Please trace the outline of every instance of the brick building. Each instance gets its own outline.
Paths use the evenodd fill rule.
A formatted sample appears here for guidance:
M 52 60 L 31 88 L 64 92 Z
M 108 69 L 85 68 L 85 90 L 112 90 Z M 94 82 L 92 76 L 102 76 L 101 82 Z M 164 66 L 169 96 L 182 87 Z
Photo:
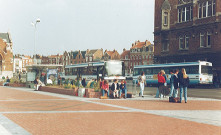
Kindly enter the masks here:
M 27 70 L 26 66 L 32 66 L 34 63 L 33 58 L 32 60 L 31 56 L 21 55 L 23 56 L 20 56 L 22 60 L 22 72 L 26 72 Z
M 13 77 L 13 54 L 12 47 L 13 45 L 10 34 L 8 33 L 0 33 L 0 80 L 3 76 L 6 77 L 8 76 L 9 78 Z
M 130 67 L 132 70 L 134 66 L 139 65 L 146 65 L 153 64 L 153 57 L 154 49 L 154 45 L 150 43 L 150 42 L 146 40 L 145 42 L 140 42 L 139 40 L 135 42 L 135 44 L 133 43 L 131 48 L 130 49 Z
M 85 60 L 86 51 L 82 51 L 78 50 L 80 51 L 76 51 L 72 53 L 72 57 L 71 61 L 73 61 L 70 63 L 75 64 L 79 64 L 87 62 Z
M 120 55 L 117 51 L 117 50 L 114 49 L 113 51 L 109 51 L 105 50 L 104 55 L 103 57 L 104 61 L 113 60 L 120 60 Z
M 121 59 L 120 57 L 121 61 L 125 62 L 124 63 L 125 71 L 125 74 L 126 76 L 131 74 L 131 70 L 130 59 L 130 50 L 123 49 L 123 51 L 121 55 L 120 54 Z
M 193 61 L 197 61 L 199 60 L 212 62 L 214 71 L 221 73 L 221 10 L 221 0 L 155 0 L 155 15 L 154 38 L 155 49 L 154 54 L 156 63 L 186 62 Z
M 86 62 L 94 62 L 101 61 L 103 56 L 103 49 L 98 49 L 90 50 L 88 49 L 85 56 Z
M 52 55 L 48 56 L 49 64 L 56 65 L 62 65 L 63 63 L 63 59 L 62 55 L 56 54 L 58 55 Z
M 42 56 L 41 59 L 41 63 L 44 64 L 49 64 L 49 57 L 47 56 Z

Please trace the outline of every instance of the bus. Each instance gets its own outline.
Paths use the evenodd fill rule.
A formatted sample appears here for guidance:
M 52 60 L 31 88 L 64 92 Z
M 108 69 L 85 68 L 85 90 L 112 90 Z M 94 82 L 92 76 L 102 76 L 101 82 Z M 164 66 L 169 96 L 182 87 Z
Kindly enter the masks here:
M 177 63 L 159 64 L 147 65 L 143 65 L 135 66 L 134 69 L 133 79 L 133 83 L 137 83 L 137 79 L 139 75 L 140 76 L 141 71 L 144 71 L 146 76 L 146 83 L 150 85 L 154 85 L 158 83 L 158 81 L 157 74 L 158 74 L 160 70 L 164 70 L 167 76 L 167 84 L 170 84 L 170 70 L 173 70 L 178 69 L 181 71 L 182 68 L 185 68 L 190 80 L 190 85 L 208 84 L 212 84 L 213 79 L 212 64 L 212 63 L 204 61 L 199 61 L 197 62 L 193 62 Z
M 114 60 L 110 61 L 98 62 L 92 62 L 79 64 L 69 65 L 65 66 L 65 76 L 61 77 L 67 79 L 69 78 L 75 80 L 73 79 L 80 78 L 86 78 L 86 81 L 90 81 L 91 79 L 95 79 L 104 78 L 106 81 L 107 79 L 110 84 L 114 79 L 123 80 L 125 79 L 125 75 L 124 64 L 122 61 Z

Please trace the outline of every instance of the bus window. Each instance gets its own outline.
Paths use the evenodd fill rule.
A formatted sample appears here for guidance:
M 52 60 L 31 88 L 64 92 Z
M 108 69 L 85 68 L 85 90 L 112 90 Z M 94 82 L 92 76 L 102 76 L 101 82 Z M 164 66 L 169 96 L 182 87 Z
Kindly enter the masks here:
M 151 69 L 152 68 L 146 68 L 148 69 L 144 69 L 145 74 L 148 75 L 152 74 Z
M 199 74 L 199 66 L 197 65 L 195 66 L 189 66 L 189 68 L 187 69 L 189 69 L 187 73 L 188 74 Z
M 144 70 L 140 68 L 136 68 L 135 70 L 134 68 L 134 76 L 137 76 L 141 74 L 141 70 L 142 71 Z
M 210 66 L 202 65 L 201 68 L 201 73 L 204 74 L 213 74 L 212 70 L 212 66 Z
M 158 74 L 159 73 L 161 69 L 159 68 L 153 68 L 153 74 Z

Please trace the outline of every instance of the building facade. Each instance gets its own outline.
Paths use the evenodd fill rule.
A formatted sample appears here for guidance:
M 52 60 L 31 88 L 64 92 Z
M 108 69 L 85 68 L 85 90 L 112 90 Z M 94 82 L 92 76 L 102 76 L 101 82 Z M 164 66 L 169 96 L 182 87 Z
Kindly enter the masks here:
M 139 65 L 146 65 L 153 64 L 154 49 L 154 45 L 150 43 L 150 42 L 146 40 L 145 42 L 140 42 L 139 40 L 134 43 L 133 43 L 131 48 L 130 49 L 130 67 L 132 70 L 133 71 L 134 66 Z
M 5 79 L 8 75 L 9 78 L 13 77 L 13 54 L 12 47 L 13 45 L 10 34 L 8 33 L 0 33 L 0 78 L 1 80 L 4 75 Z
M 221 0 L 155 0 L 155 15 L 154 38 L 154 42 L 155 48 L 154 55 L 154 59 L 156 63 L 168 63 L 175 62 L 173 63 L 181 62 L 204 61 L 208 61 L 213 63 L 213 68 L 214 72 L 218 72 L 221 74 L 221 18 Z
M 103 57 L 104 61 L 113 60 L 120 60 L 120 55 L 117 50 L 113 49 L 115 50 L 111 51 L 105 50 L 104 52 L 104 56 Z
M 123 51 L 121 55 L 120 54 L 121 59 L 120 57 L 121 61 L 125 62 L 124 63 L 125 71 L 125 75 L 128 76 L 130 75 L 132 70 L 131 71 L 130 58 L 130 50 L 123 49 Z
M 86 52 L 85 58 L 86 60 L 86 62 L 95 62 L 102 61 L 103 53 L 103 49 L 99 49 L 89 50 L 89 48 Z

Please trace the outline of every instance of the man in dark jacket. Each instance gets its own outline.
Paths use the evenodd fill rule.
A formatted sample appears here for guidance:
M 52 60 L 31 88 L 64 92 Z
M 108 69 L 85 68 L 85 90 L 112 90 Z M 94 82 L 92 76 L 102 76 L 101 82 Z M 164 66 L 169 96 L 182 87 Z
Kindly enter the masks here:
M 114 79 L 114 83 L 111 85 L 111 89 L 113 92 L 113 96 L 114 98 L 119 97 L 118 95 L 119 91 L 119 87 L 118 80 L 116 79 Z M 116 95 L 116 96 L 115 97 L 115 95 Z

